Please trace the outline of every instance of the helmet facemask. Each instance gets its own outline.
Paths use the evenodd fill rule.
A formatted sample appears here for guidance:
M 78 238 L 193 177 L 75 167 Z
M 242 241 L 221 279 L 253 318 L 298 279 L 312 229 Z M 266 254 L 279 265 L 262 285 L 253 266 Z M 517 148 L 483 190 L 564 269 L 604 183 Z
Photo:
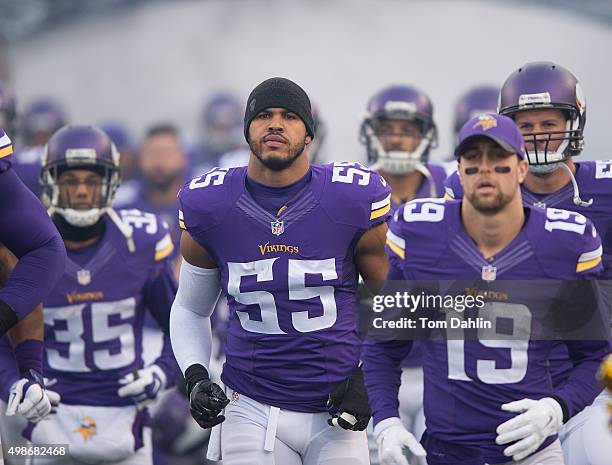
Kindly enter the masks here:
M 418 113 L 403 111 L 383 112 L 366 117 L 361 128 L 360 141 L 366 145 L 370 169 L 381 169 L 387 173 L 394 175 L 401 175 L 410 173 L 421 168 L 428 158 L 429 150 L 437 146 L 437 128 L 430 118 Z M 412 151 L 400 150 L 386 150 L 380 138 L 386 136 L 380 130 L 384 120 L 404 120 L 416 123 L 419 128 L 421 141 Z M 398 134 L 407 138 L 409 134 Z

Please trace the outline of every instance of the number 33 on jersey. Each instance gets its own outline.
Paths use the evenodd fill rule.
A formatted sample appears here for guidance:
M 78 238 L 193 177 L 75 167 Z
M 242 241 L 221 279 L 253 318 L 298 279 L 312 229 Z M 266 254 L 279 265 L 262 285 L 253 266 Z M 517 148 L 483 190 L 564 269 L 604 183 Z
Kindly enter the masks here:
M 354 261 L 355 247 L 364 232 L 388 219 L 390 207 L 390 189 L 380 176 L 356 163 L 338 162 L 333 164 L 312 166 L 308 174 L 310 181 L 276 215 L 265 210 L 255 202 L 245 187 L 246 167 L 227 169 L 216 168 L 185 185 L 179 194 L 179 224 L 213 257 L 221 272 L 223 292 L 227 294 L 230 314 L 226 364 L 223 377 L 226 384 L 260 401 L 279 406 L 280 398 L 293 410 L 299 404 L 302 411 L 322 411 L 331 384 L 340 381 L 357 362 L 359 354 L 356 296 L 357 272 Z

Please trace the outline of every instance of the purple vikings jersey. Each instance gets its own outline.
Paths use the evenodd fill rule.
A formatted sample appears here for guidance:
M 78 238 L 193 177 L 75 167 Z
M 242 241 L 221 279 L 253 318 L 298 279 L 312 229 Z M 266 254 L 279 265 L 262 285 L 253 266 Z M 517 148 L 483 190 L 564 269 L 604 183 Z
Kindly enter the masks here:
M 432 176 L 433 184 L 424 176 L 420 185 L 415 194 L 414 199 L 418 199 L 431 197 L 434 191 L 436 197 L 442 197 L 444 194 L 444 182 L 447 176 L 445 169 L 439 165 L 429 163 L 425 163 L 425 165 L 429 170 Z M 402 362 L 402 366 L 408 367 L 420 365 L 420 360 L 421 352 L 419 343 L 415 343 L 410 353 Z M 392 192 L 391 203 L 391 209 L 390 213 L 392 214 L 403 204 L 394 197 Z
M 564 401 L 570 417 L 592 402 L 600 390 L 595 375 L 599 362 L 609 349 L 608 341 L 566 341 L 576 367 L 565 383 L 553 388 L 546 363 L 554 341 L 495 341 L 495 331 L 485 339 L 423 340 L 423 363 L 425 375 L 424 404 L 429 449 L 431 438 L 475 451 L 482 460 L 494 463 L 507 461 L 503 454 L 504 446 L 496 446 L 496 427 L 515 415 L 501 410 L 501 404 L 524 398 L 537 399 L 553 395 Z M 601 243 L 590 221 L 578 214 L 556 209 L 525 208 L 526 222 L 518 236 L 491 261 L 485 259 L 463 227 L 460 214 L 461 202 L 441 199 L 427 199 L 411 202 L 399 208 L 390 225 L 387 241 L 392 270 L 400 270 L 406 280 L 481 280 L 485 267 L 495 267 L 496 280 L 575 280 L 595 276 L 601 271 Z M 397 389 L 400 377 L 399 363 L 410 349 L 411 341 L 383 341 L 367 340 L 363 350 L 364 371 L 375 422 L 398 415 Z M 506 320 L 520 317 L 518 310 L 510 315 L 502 304 L 496 311 L 504 312 L 498 318 Z M 549 437 L 544 447 L 554 439 Z
M 15 153 L 14 168 L 15 171 L 23 182 L 37 197 L 41 198 L 42 188 L 39 182 L 39 178 L 42 166 L 42 159 L 44 151 L 44 146 L 34 146 L 21 149 Z
M 93 245 L 82 249 L 69 249 L 65 273 L 51 294 L 44 300 L 45 340 L 44 372 L 46 377 L 58 379 L 53 389 L 62 395 L 62 402 L 67 404 L 109 406 L 132 405 L 132 399 L 118 397 L 119 379 L 130 372 L 143 367 L 142 352 L 142 327 L 146 309 L 152 312 L 162 327 L 167 330 L 170 309 L 177 288 L 168 258 L 174 249 L 167 229 L 153 214 L 134 210 L 121 210 L 119 213 L 124 223 L 132 226 L 135 251 L 130 252 L 125 238 L 113 222 L 106 217 L 106 229 L 102 239 Z M 167 344 L 157 363 L 169 375 L 175 370 L 171 347 Z
M 126 202 L 115 202 L 118 208 L 125 209 L 138 209 L 143 211 L 154 212 L 164 224 L 168 227 L 172 241 L 175 247 L 172 254 L 172 258 L 177 257 L 179 246 L 181 231 L 176 220 L 176 214 L 178 203 L 162 207 L 157 206 L 152 204 L 146 196 L 145 187 L 142 181 L 135 182 L 137 183 L 130 182 L 129 187 L 135 191 L 130 195 L 131 199 L 126 197 Z
M 179 194 L 179 223 L 213 258 L 220 268 L 223 292 L 227 295 L 230 312 L 225 362 L 221 379 L 228 386 L 263 403 L 294 411 L 322 412 L 332 388 L 347 377 L 358 364 L 361 343 L 358 333 L 358 310 L 356 296 L 358 273 L 355 263 L 355 248 L 361 236 L 369 229 L 386 221 L 390 211 L 390 190 L 383 178 L 355 162 L 338 162 L 310 167 L 311 179 L 274 216 L 255 202 L 245 186 L 247 168 L 214 169 L 185 185 Z
M 604 161 L 591 161 L 576 163 L 576 170 L 575 177 L 582 198 L 587 201 L 592 198 L 593 203 L 589 206 L 578 206 L 573 201 L 574 190 L 572 183 L 568 182 L 564 187 L 551 194 L 536 194 L 528 190 L 523 184 L 521 188 L 524 204 L 539 207 L 548 207 L 567 210 L 579 213 L 591 220 L 601 237 L 603 248 L 603 255 L 602 259 L 604 269 L 601 275 L 601 279 L 612 279 L 612 160 Z M 458 174 L 455 170 L 445 181 L 446 198 L 459 199 L 463 197 L 463 191 Z
M 575 163 L 576 169 L 575 177 L 582 198 L 587 201 L 592 198 L 592 204 L 588 206 L 576 205 L 573 201 L 574 190 L 572 183 L 568 182 L 564 187 L 551 194 L 536 194 L 528 190 L 523 184 L 521 188 L 524 204 L 539 207 L 549 207 L 578 212 L 592 221 L 602 240 L 603 252 L 602 260 L 603 268 L 600 279 L 612 280 L 612 159 L 603 161 L 590 161 Z M 551 357 L 551 372 L 555 386 L 564 381 L 571 370 L 572 364 L 568 357 L 566 349 L 563 345 L 556 347 Z M 454 171 L 445 182 L 446 197 L 459 199 L 463 197 L 463 192 L 458 173 Z
M 0 127 L 0 173 L 4 172 L 11 168 L 12 164 L 12 158 L 13 148 L 12 143 L 10 139 L 6 133 Z

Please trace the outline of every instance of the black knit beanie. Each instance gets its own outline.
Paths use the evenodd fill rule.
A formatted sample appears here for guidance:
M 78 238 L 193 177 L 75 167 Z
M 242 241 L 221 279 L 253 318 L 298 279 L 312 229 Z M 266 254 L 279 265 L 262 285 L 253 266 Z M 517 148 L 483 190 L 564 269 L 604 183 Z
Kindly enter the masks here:
M 264 81 L 254 88 L 248 98 L 245 112 L 244 123 L 244 136 L 249 143 L 249 127 L 251 122 L 255 117 L 259 113 L 267 108 L 284 108 L 294 113 L 300 117 L 305 124 L 307 133 L 314 139 L 314 122 L 309 98 L 305 91 L 298 85 L 290 80 L 279 77 L 274 77 Z

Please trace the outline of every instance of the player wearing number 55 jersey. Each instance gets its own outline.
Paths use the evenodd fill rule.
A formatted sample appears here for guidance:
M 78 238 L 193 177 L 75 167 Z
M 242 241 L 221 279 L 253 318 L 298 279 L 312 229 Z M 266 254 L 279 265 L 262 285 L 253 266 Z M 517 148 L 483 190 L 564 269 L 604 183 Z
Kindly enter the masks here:
M 272 78 L 257 86 L 249 97 L 245 117 L 245 135 L 252 149 L 248 168 L 214 169 L 184 186 L 179 195 L 181 226 L 185 229 L 180 246 L 185 261 L 180 272 L 179 289 L 171 314 L 171 335 L 174 352 L 186 376 L 193 417 L 205 428 L 224 422 L 213 430 L 209 452 L 219 438 L 224 465 L 368 464 L 367 435 L 363 432 L 371 416 L 358 365 L 360 353 L 356 291 L 359 273 L 367 280 L 384 280 L 387 268 L 384 238 L 391 194 L 383 178 L 355 163 L 342 162 L 309 167 L 307 149 L 314 136 L 309 98 L 297 84 L 282 78 Z M 230 403 L 218 386 L 210 382 L 206 368 L 210 357 L 210 313 L 221 288 L 227 296 L 230 312 L 225 364 L 221 378 L 227 388 Z M 218 415 L 225 406 L 224 416 Z
M 135 210 L 113 211 L 111 204 L 119 179 L 119 154 L 105 132 L 90 126 L 67 126 L 56 132 L 48 142 L 41 175 L 45 198 L 51 215 L 66 245 L 68 258 L 63 276 L 44 302 L 45 338 L 44 373 L 51 381 L 48 387 L 61 395 L 61 403 L 49 420 L 30 425 L 25 433 L 34 444 L 69 444 L 70 458 L 36 462 L 45 464 L 110 463 L 150 465 L 152 460 L 147 411 L 144 405 L 170 384 L 178 373 L 171 351 L 168 332 L 169 313 L 177 285 L 168 259 L 173 249 L 167 226 L 159 222 L 155 215 Z M 167 335 L 162 353 L 152 365 L 144 367 L 142 356 L 142 327 L 146 309 L 151 312 Z
M 391 258 L 390 279 L 427 280 L 579 280 L 597 275 L 601 270 L 601 242 L 591 222 L 581 215 L 563 210 L 523 207 L 519 186 L 528 172 L 523 137 L 511 119 L 499 115 L 485 114 L 468 121 L 461 130 L 456 153 L 465 194 L 462 202 L 433 199 L 410 202 L 397 211 L 389 229 L 388 242 Z M 511 463 L 553 465 L 563 464 L 563 455 L 556 434 L 561 424 L 592 402 L 600 389 L 595 377 L 599 364 L 609 349 L 608 341 L 564 341 L 574 365 L 566 381 L 553 389 L 547 363 L 554 341 L 530 341 L 532 333 L 529 328 L 523 338 L 496 340 L 498 328 L 500 339 L 521 327 L 517 324 L 525 317 L 530 328 L 541 308 L 491 304 L 490 311 L 503 311 L 497 318 L 506 321 L 480 339 L 466 340 L 435 340 L 426 341 L 424 351 L 426 433 L 422 439 L 429 465 L 505 463 L 512 457 Z M 404 444 L 419 449 L 397 418 L 397 386 L 400 374 L 398 363 L 410 348 L 410 341 L 372 341 L 366 343 L 363 356 L 365 379 L 372 405 L 377 438 L 386 464 L 406 464 L 400 452 Z

